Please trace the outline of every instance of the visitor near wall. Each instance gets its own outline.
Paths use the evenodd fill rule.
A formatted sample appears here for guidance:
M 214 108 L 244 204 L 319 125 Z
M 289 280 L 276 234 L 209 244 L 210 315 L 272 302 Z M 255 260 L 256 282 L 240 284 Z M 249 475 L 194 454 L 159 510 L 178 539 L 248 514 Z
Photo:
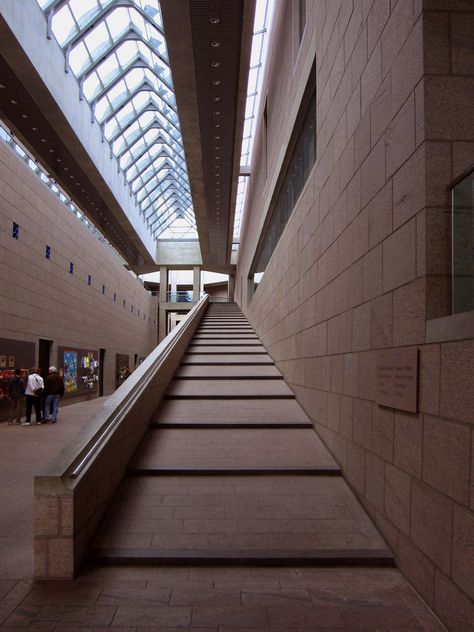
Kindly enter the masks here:
M 22 412 L 25 389 L 25 382 L 21 377 L 21 370 L 17 368 L 14 372 L 14 375 L 9 383 L 8 394 L 11 402 L 10 409 L 10 415 L 9 424 L 20 424 Z
M 63 378 L 62 377 L 55 366 L 51 366 L 48 370 L 48 375 L 45 380 L 44 384 L 45 392 L 45 407 L 44 422 L 57 423 L 59 402 L 65 391 Z
M 32 368 L 28 377 L 25 393 L 26 401 L 26 417 L 24 425 L 31 425 L 31 413 L 34 406 L 35 410 L 36 420 L 37 425 L 42 423 L 41 412 L 41 400 L 44 387 L 44 382 L 42 377 L 38 373 L 37 369 Z

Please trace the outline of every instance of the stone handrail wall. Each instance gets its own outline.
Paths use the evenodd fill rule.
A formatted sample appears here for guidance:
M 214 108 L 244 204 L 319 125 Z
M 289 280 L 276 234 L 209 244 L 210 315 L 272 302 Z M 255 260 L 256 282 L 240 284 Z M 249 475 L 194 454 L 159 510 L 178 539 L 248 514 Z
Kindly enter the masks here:
M 83 559 L 88 546 L 104 514 L 125 474 L 127 466 L 148 428 L 150 418 L 162 399 L 168 385 L 208 304 L 207 294 L 193 307 L 185 321 L 165 338 L 84 426 L 81 433 L 51 467 L 50 471 L 35 477 L 34 489 L 35 497 L 34 547 L 35 579 L 73 579 Z

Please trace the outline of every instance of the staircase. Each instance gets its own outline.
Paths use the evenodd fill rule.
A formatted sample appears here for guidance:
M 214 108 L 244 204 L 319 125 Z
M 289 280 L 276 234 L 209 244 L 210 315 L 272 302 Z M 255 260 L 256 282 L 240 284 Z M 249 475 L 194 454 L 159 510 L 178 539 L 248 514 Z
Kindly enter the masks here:
M 313 430 L 311 423 L 248 322 L 236 305 L 231 303 L 210 303 L 162 403 L 155 414 L 146 437 L 129 468 L 129 473 L 94 542 L 91 553 L 92 561 L 102 564 L 270 565 L 274 566 L 331 565 L 392 565 L 393 558 L 385 543 L 342 478 L 339 467 Z

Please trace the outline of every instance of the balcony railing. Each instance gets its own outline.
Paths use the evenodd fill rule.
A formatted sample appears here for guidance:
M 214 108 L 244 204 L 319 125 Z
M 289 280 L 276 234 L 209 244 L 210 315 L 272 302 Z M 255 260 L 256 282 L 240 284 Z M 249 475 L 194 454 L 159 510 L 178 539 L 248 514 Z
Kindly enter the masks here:
M 193 303 L 193 291 L 175 291 L 173 292 L 166 292 L 166 301 L 169 303 Z

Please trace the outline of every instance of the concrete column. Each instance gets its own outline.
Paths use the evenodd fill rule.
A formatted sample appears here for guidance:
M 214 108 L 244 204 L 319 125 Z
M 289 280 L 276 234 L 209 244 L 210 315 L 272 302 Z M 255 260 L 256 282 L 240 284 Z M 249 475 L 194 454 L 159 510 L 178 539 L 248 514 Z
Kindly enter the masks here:
M 199 266 L 193 266 L 193 302 L 198 302 L 200 298 L 201 280 L 201 270 Z
M 169 302 L 177 302 L 177 297 L 176 299 L 177 291 L 177 272 L 174 270 L 172 270 L 168 272 L 169 277 L 169 281 L 171 296 L 174 298 L 170 298 Z
M 160 290 L 158 310 L 159 325 L 158 326 L 158 342 L 160 342 L 166 337 L 167 321 L 167 317 L 165 305 L 167 301 L 168 279 L 168 268 L 165 266 L 160 266 Z
M 235 276 L 233 275 L 229 275 L 228 284 L 228 301 L 230 302 L 234 302 L 235 298 Z
M 160 288 L 159 303 L 167 303 L 168 274 L 168 268 L 165 266 L 160 266 Z

